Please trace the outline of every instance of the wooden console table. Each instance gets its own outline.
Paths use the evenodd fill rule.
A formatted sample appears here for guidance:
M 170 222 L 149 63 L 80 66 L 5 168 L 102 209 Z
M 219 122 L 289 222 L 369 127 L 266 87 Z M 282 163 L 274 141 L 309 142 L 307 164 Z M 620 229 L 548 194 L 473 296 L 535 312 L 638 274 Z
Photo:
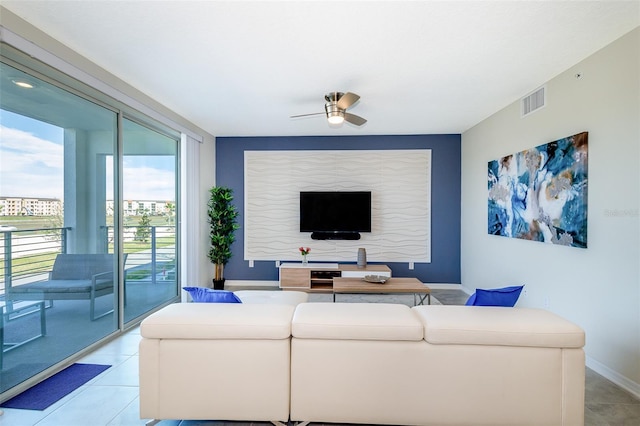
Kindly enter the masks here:
M 280 267 L 280 287 L 284 290 L 294 290 L 312 292 L 328 293 L 333 294 L 333 301 L 335 302 L 336 294 L 358 294 L 362 293 L 375 294 L 414 294 L 414 305 L 424 304 L 425 298 L 430 305 L 431 300 L 429 287 L 416 278 L 391 277 L 391 269 L 385 265 L 368 265 L 364 268 L 359 268 L 354 264 L 342 265 L 335 263 L 313 263 L 309 264 L 295 263 L 283 263 Z M 376 275 L 390 277 L 384 284 L 366 282 L 362 278 L 367 275 Z
M 353 264 L 343 265 L 336 263 L 311 263 L 305 265 L 301 263 L 282 263 L 279 269 L 280 278 L 279 283 L 280 288 L 285 289 L 329 293 L 333 293 L 333 283 L 335 278 L 361 278 L 367 275 L 377 275 L 391 277 L 391 271 L 389 267 L 385 265 L 368 265 L 362 269 Z

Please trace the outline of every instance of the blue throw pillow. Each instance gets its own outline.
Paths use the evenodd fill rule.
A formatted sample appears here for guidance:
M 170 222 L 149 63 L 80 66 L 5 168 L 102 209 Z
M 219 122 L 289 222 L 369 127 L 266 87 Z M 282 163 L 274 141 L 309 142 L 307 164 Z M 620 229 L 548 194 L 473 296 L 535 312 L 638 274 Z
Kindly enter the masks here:
M 183 289 L 190 294 L 194 302 L 205 303 L 242 303 L 241 301 L 233 292 L 225 290 L 216 290 L 204 287 L 184 287 Z
M 465 304 L 467 306 L 473 306 L 475 303 L 476 297 L 476 293 L 474 292 L 468 299 Z
M 476 293 L 470 296 L 465 305 L 470 306 L 495 306 L 514 307 L 524 286 L 511 286 L 502 288 L 484 290 L 486 289 L 476 289 Z

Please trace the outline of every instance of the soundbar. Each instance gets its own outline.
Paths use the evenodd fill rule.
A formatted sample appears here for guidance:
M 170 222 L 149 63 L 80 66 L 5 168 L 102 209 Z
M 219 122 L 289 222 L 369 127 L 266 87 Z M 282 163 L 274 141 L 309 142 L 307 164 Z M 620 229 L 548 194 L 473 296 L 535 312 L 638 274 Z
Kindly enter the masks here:
M 312 232 L 311 238 L 315 240 L 359 240 L 361 237 L 359 232 L 344 232 L 337 231 L 333 232 Z

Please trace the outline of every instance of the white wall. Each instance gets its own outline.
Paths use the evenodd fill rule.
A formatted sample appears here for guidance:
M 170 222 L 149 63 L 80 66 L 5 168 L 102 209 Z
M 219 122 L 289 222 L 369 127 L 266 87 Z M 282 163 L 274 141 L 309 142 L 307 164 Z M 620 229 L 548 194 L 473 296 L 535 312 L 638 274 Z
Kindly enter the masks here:
M 526 290 L 517 305 L 550 309 L 585 328 L 587 365 L 640 396 L 640 84 L 640 27 L 545 84 L 547 88 L 547 106 L 524 118 L 520 118 L 520 102 L 515 102 L 462 134 L 462 226 L 461 239 L 462 285 L 468 289 L 497 287 L 522 283 Z M 487 163 L 502 156 L 578 133 L 589 131 L 588 248 L 582 249 L 487 235 Z

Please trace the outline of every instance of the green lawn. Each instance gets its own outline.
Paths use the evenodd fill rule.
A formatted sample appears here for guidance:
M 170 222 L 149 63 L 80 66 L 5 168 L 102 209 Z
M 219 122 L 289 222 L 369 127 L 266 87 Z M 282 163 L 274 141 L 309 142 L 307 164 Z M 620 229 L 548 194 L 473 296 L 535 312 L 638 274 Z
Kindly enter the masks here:
M 12 273 L 13 276 L 18 276 L 28 274 L 41 273 L 50 271 L 53 265 L 53 263 L 58 253 L 56 252 L 50 252 L 15 258 L 11 261 Z M 3 260 L 0 264 L 0 280 L 4 281 L 5 271 L 5 263 Z
M 125 241 L 123 249 L 124 253 L 134 253 L 145 250 L 151 250 L 151 243 L 150 239 L 146 242 L 140 241 Z M 156 238 L 156 248 L 161 248 L 170 246 L 175 245 L 175 236 L 171 236 L 159 237 Z M 113 243 L 109 243 L 109 252 L 113 252 L 114 248 Z

